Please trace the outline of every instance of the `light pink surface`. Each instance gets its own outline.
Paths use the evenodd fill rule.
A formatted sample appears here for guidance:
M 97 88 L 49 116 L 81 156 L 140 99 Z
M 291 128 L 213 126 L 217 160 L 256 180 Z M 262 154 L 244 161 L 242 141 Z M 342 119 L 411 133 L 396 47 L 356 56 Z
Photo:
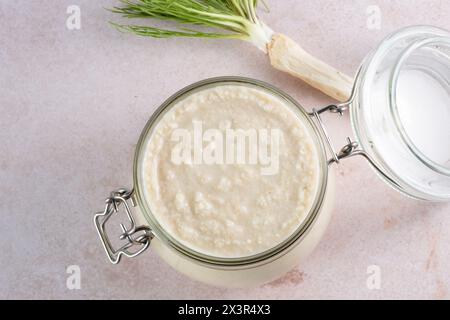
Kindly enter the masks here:
M 0 232 L 0 298 L 220 298 L 450 298 L 450 205 L 428 204 L 409 199 L 386 187 L 362 159 L 351 159 L 338 166 L 338 196 L 331 224 L 324 239 L 312 256 L 283 278 L 263 287 L 247 290 L 228 290 L 209 287 L 190 280 L 172 270 L 151 251 L 136 259 L 113 266 L 107 262 L 92 223 L 93 212 L 102 209 L 103 200 L 113 188 L 132 185 L 132 160 L 134 148 L 141 130 L 156 107 L 177 90 L 195 81 L 214 76 L 237 75 L 252 77 L 272 83 L 292 95 L 307 108 L 325 105 L 330 100 L 293 78 L 272 69 L 264 55 L 247 43 L 207 40 L 158 40 L 135 37 L 117 32 L 106 23 L 114 16 L 102 8 L 111 6 L 117 2 L 80 0 L 48 1 L 2 0 L 0 4 Z M 431 24 L 450 29 L 450 2 L 435 0 L 384 1 L 378 0 L 269 1 L 271 13 L 261 15 L 274 30 L 285 33 L 299 42 L 309 51 L 352 75 L 364 57 L 387 34 L 403 26 L 414 24 Z M 327 124 L 337 144 L 343 144 L 347 135 L 351 135 L 349 120 L 347 115 L 343 119 L 327 118 Z M 65 26 L 67 6 L 73 4 L 81 6 L 82 30 L 70 32 Z M 70 265 L 80 265 L 83 288 L 71 291 L 66 288 L 66 268 Z M 368 30 L 366 9 L 370 5 L 379 5 L 382 13 L 381 30 Z M 381 290 L 369 290 L 366 285 L 367 269 L 371 264 L 381 267 Z

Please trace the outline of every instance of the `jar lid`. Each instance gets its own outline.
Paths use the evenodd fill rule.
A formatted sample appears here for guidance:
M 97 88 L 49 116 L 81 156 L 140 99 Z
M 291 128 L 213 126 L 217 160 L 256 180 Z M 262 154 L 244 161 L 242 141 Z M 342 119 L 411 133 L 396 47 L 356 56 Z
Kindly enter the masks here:
M 401 191 L 413 197 L 426 200 L 450 201 L 450 33 L 440 29 L 429 27 L 409 27 L 388 37 L 364 62 L 357 78 L 354 95 L 351 105 L 352 124 L 359 143 L 390 183 Z

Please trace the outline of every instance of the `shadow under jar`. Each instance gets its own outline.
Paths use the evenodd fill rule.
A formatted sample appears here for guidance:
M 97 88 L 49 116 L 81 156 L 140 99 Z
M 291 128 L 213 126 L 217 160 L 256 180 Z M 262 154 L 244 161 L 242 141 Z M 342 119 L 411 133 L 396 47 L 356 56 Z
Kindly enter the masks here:
M 185 88 L 170 98 L 153 114 L 142 133 L 135 152 L 133 190 L 117 190 L 107 199 L 104 211 L 95 215 L 95 224 L 110 261 L 118 264 L 122 255 L 134 258 L 150 246 L 172 267 L 194 279 L 216 286 L 231 287 L 247 287 L 260 285 L 276 279 L 294 267 L 312 251 L 324 234 L 333 207 L 334 187 L 334 166 L 345 158 L 358 155 L 366 158 L 379 175 L 394 188 L 411 197 L 432 201 L 450 201 L 450 76 L 449 35 L 445 30 L 429 27 L 410 27 L 391 35 L 366 58 L 357 76 L 352 97 L 349 102 L 306 112 L 295 100 L 271 85 L 252 79 L 237 77 L 224 77 L 205 80 Z M 337 152 L 321 118 L 322 113 L 341 114 L 350 108 L 352 123 L 356 137 Z M 255 156 L 252 163 L 249 152 L 238 162 L 227 162 L 225 153 L 218 157 L 210 148 L 227 147 L 228 135 L 233 129 L 246 134 L 236 150 L 264 152 L 266 157 Z M 106 231 L 107 221 L 123 208 L 130 223 L 128 227 L 123 225 L 118 248 L 109 238 Z M 278 160 L 275 172 L 264 172 L 269 162 L 258 161 L 267 158 L 268 150 L 277 152 Z M 197 147 L 213 156 L 206 164 L 204 154 L 196 154 Z M 273 140 L 269 133 L 274 134 L 279 130 L 278 140 Z M 179 149 L 180 145 L 189 145 L 188 151 Z M 255 135 L 253 141 L 250 133 L 253 128 Z M 257 144 L 253 150 L 250 140 Z M 230 159 L 237 159 L 239 155 L 234 154 Z

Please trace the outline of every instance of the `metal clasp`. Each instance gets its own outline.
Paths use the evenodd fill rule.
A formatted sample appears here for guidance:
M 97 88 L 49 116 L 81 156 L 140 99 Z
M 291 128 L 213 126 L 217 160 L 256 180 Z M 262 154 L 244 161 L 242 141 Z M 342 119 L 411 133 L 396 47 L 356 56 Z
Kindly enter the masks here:
M 115 264 L 119 263 L 122 255 L 132 258 L 138 256 L 148 248 L 154 236 L 151 230 L 148 226 L 136 226 L 136 221 L 132 214 L 128 201 L 129 201 L 132 207 L 136 206 L 132 197 L 133 193 L 133 190 L 119 189 L 119 190 L 112 192 L 105 202 L 106 203 L 104 211 L 95 214 L 94 221 L 98 234 L 102 242 L 105 251 L 111 263 Z M 117 249 L 113 247 L 105 229 L 105 225 L 112 215 L 118 212 L 120 207 L 123 207 L 130 223 L 130 228 L 127 229 L 124 224 L 120 224 L 123 233 L 119 236 L 119 240 L 128 240 L 124 245 Z
M 328 162 L 330 164 L 335 163 L 339 163 L 341 159 L 351 156 L 353 152 L 357 149 L 358 145 L 357 141 L 352 141 L 349 137 L 347 138 L 348 144 L 346 145 L 338 152 L 334 151 L 336 150 L 321 118 L 321 114 L 325 112 L 329 112 L 341 115 L 342 116 L 346 110 L 348 110 L 349 106 L 351 102 L 334 105 L 330 105 L 325 107 L 318 110 L 314 109 L 308 116 L 314 117 L 317 121 L 319 125 L 318 127 L 324 139 L 325 139 L 326 145 L 332 157 Z
M 348 110 L 354 99 L 354 93 L 353 91 L 351 99 L 347 102 L 340 104 L 327 106 L 318 110 L 315 109 L 308 115 L 315 118 L 319 125 L 318 127 L 325 140 L 328 149 L 332 156 L 328 163 L 330 165 L 334 163 L 339 164 L 341 159 L 349 158 L 355 156 L 362 156 L 373 166 L 382 177 L 395 186 L 399 187 L 399 185 L 371 158 L 369 154 L 359 147 L 358 142 L 353 140 L 349 137 L 347 137 L 347 144 L 345 145 L 337 152 L 322 120 L 320 115 L 325 112 L 329 112 L 338 114 L 342 116 L 344 112 Z

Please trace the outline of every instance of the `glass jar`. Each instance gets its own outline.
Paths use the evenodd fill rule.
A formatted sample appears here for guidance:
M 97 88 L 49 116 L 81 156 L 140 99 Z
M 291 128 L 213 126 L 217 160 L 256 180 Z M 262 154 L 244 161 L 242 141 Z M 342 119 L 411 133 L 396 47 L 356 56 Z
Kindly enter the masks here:
M 128 198 L 132 205 L 124 205 L 132 224 L 128 235 L 125 227 L 122 237 L 125 241 L 130 236 L 126 246 L 134 239 L 138 252 L 148 246 L 149 238 L 154 238 L 151 242 L 152 248 L 172 267 L 194 279 L 217 286 L 238 287 L 255 286 L 275 279 L 291 269 L 317 245 L 327 226 L 332 208 L 333 190 L 333 168 L 328 165 L 326 148 L 320 131 L 313 119 L 295 100 L 273 86 L 256 80 L 238 77 L 222 77 L 202 81 L 187 87 L 177 93 L 170 98 L 153 114 L 143 131 L 137 145 L 134 163 L 134 193 L 119 190 L 111 195 L 108 201 L 104 212 L 96 216 L 96 224 L 112 263 L 117 263 L 122 255 L 132 256 L 137 253 L 128 251 L 128 247 L 117 250 L 113 249 L 106 235 L 104 224 L 110 215 L 114 214 L 121 204 L 127 204 Z M 156 127 L 167 112 L 178 102 L 200 91 L 226 85 L 252 87 L 279 99 L 291 108 L 295 110 L 295 114 L 305 126 L 316 147 L 317 158 L 319 162 L 318 169 L 318 189 L 308 214 L 296 231 L 285 240 L 272 248 L 256 255 L 237 258 L 222 258 L 206 255 L 191 248 L 174 238 L 159 222 L 152 210 L 146 198 L 144 170 L 147 145 L 152 138 Z M 136 215 L 131 212 L 133 205 L 139 209 L 140 214 Z M 149 226 L 144 229 L 136 230 L 136 225 Z
M 151 117 L 142 133 L 136 149 L 134 165 L 134 191 L 118 190 L 107 199 L 104 211 L 95 215 L 95 225 L 111 263 L 118 263 L 122 255 L 135 257 L 151 246 L 170 266 L 192 278 L 212 285 L 228 287 L 246 287 L 259 285 L 276 279 L 294 267 L 314 249 L 325 231 L 333 207 L 334 187 L 334 166 L 345 158 L 358 155 L 366 158 L 379 175 L 393 187 L 409 196 L 425 200 L 450 201 L 450 67 L 450 36 L 446 31 L 430 27 L 412 27 L 400 31 L 384 40 L 378 48 L 366 58 L 357 76 L 353 93 L 349 102 L 330 106 L 308 112 L 292 98 L 277 88 L 259 81 L 240 77 L 225 77 L 205 80 L 185 88 L 167 100 Z M 220 85 L 226 83 L 255 87 L 281 99 L 297 110 L 296 115 L 307 128 L 318 151 L 319 187 L 312 206 L 303 222 L 285 241 L 257 255 L 237 258 L 219 258 L 203 254 L 176 240 L 161 225 L 152 212 L 144 194 L 142 171 L 144 149 L 162 115 L 179 100 L 203 88 Z M 320 116 L 326 112 L 341 114 L 350 108 L 352 124 L 356 139 L 349 139 L 346 145 L 337 152 Z M 116 249 L 108 237 L 105 224 L 120 208 L 124 210 L 131 224 L 128 228 L 122 225 L 121 247 Z

